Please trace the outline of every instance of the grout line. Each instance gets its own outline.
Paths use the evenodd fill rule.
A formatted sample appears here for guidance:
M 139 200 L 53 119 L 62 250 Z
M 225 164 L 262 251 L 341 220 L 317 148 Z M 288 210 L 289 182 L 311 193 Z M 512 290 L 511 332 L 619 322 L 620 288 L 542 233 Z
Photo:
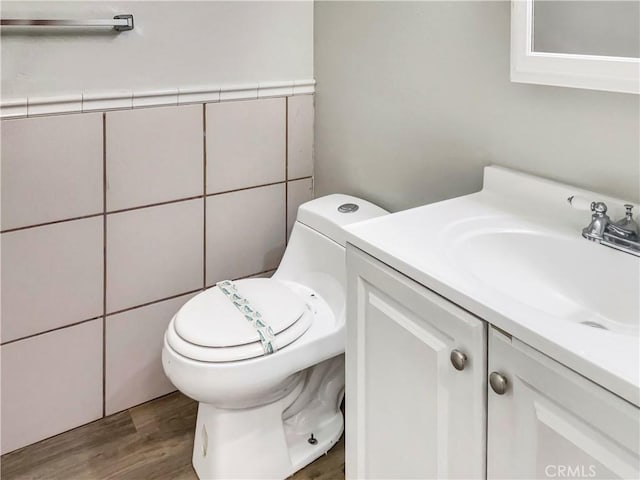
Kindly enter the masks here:
M 131 410 L 137 409 L 142 406 L 165 398 L 180 392 L 176 389 L 169 392 L 161 394 L 158 396 L 144 400 L 128 407 L 123 408 L 120 410 L 111 413 L 107 416 L 119 415 L 118 414 L 126 413 L 130 414 Z M 133 425 L 137 433 L 141 432 L 132 420 Z
M 39 227 L 52 225 L 62 223 L 85 219 L 99 217 L 103 215 L 103 212 L 99 212 L 101 213 L 90 214 L 82 216 L 69 218 L 65 219 L 46 222 L 30 225 L 12 228 L 0 231 L 2 234 L 6 233 L 10 233 L 23 230 Z
M 106 317 L 107 317 L 122 313 L 148 306 L 165 301 L 170 300 L 177 298 L 181 296 L 188 295 L 193 293 L 202 291 L 204 288 L 199 288 L 184 292 L 181 293 L 155 300 L 118 310 L 112 312 L 106 313 Z
M 232 281 L 236 281 L 240 280 L 247 279 L 260 275 L 261 275 L 272 272 L 275 273 L 277 270 L 277 268 L 275 268 L 271 269 L 265 270 L 261 272 L 255 273 L 245 276 L 239 277 L 232 279 Z M 205 287 L 205 289 L 213 288 L 216 284 L 216 282 Z
M 205 197 L 209 197 L 231 193 L 281 184 L 287 181 L 278 181 L 275 182 L 246 187 L 203 195 L 200 195 L 173 200 L 116 210 L 110 211 L 105 211 L 98 213 L 77 217 L 69 218 L 14 228 L 0 231 L 0 234 L 11 233 L 24 230 L 74 221 L 92 218 L 101 217 L 105 215 L 109 215 L 166 205 L 194 200 Z M 288 180 L 293 181 L 314 178 L 311 176 L 307 176 Z
M 106 417 L 110 417 L 122 414 L 126 412 L 128 413 L 132 410 L 149 403 L 174 395 L 180 391 L 177 390 L 172 390 L 172 391 L 144 401 L 139 403 L 96 419 L 82 424 L 72 428 L 35 442 L 2 455 L 2 459 L 7 455 L 26 449 L 35 445 L 38 445 L 44 442 L 49 442 L 57 438 L 86 427 L 90 425 L 98 424 L 100 422 Z
M 203 195 L 197 195 L 188 197 L 149 204 L 138 206 L 109 211 L 106 212 L 107 215 L 115 214 L 137 210 L 154 207 L 172 204 L 177 203 L 184 202 L 197 199 L 202 198 Z
M 309 175 L 309 176 L 300 177 L 289 179 L 288 182 L 292 182 L 300 180 L 305 180 L 314 178 L 313 177 L 313 175 Z
M 69 324 L 40 332 L 4 342 L 0 345 L 5 345 L 28 339 L 33 337 L 76 326 L 81 324 L 100 319 L 106 320 L 107 317 L 126 312 L 176 298 L 198 292 L 202 291 L 203 287 L 191 290 L 166 297 L 112 312 L 97 316 Z M 278 268 L 273 268 L 232 279 L 234 280 L 239 280 L 253 277 L 271 272 L 275 272 Z M 215 284 L 210 285 L 204 288 L 209 288 Z
M 203 177 L 203 282 L 202 284 L 204 289 L 206 285 L 206 275 L 207 253 L 206 249 L 207 237 L 207 224 L 206 220 L 207 216 L 206 206 L 207 204 L 207 199 L 206 195 L 207 191 L 207 160 L 206 135 L 207 131 L 206 120 L 206 104 L 203 104 Z
M 208 194 L 207 193 L 206 197 L 209 197 L 242 191 L 270 186 L 286 183 L 286 179 L 282 181 L 272 182 L 270 183 L 252 186 L 248 187 L 244 187 L 231 190 L 224 191 Z
M 289 182 L 288 159 L 288 153 L 289 153 L 288 149 L 289 127 L 288 117 L 289 109 L 289 100 L 288 96 L 285 100 L 285 179 Z
M 288 115 L 289 111 L 289 101 L 288 96 L 285 100 L 285 178 L 287 181 L 285 184 L 285 204 L 284 213 L 285 223 L 284 227 L 285 235 L 285 248 L 288 243 L 288 203 L 289 197 L 288 193 L 289 185 L 289 174 L 288 167 L 289 151 L 288 147 L 289 129 Z
M 276 269 L 277 271 L 277 266 L 276 268 L 270 269 L 255 273 L 245 276 L 239 277 L 234 279 L 234 281 L 237 280 L 245 279 L 257 276 L 258 275 L 262 275 L 266 273 L 273 272 L 275 273 Z
M 42 335 L 50 333 L 64 329 L 76 326 L 92 321 L 103 319 L 103 314 L 98 316 L 94 317 L 58 327 L 43 331 L 33 334 L 28 335 L 1 343 L 2 346 L 28 339 Z
M 107 152 L 106 135 L 107 131 L 106 122 L 106 113 L 103 113 L 103 300 L 102 333 L 102 417 L 106 416 L 106 313 L 107 291 L 107 217 L 106 213 L 107 205 Z

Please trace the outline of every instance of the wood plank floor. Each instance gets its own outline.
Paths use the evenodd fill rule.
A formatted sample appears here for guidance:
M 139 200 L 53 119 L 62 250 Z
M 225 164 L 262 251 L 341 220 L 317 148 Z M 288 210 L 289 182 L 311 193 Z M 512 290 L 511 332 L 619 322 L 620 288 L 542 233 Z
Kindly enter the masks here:
M 144 480 L 164 479 L 171 480 L 198 480 L 191 466 L 191 455 L 197 408 L 197 403 L 179 393 L 174 393 L 42 441 L 7 454 L 1 457 L 0 478 L 4 480 L 101 480 L 105 479 Z M 344 480 L 344 443 L 342 438 L 330 452 L 294 475 L 292 480 Z

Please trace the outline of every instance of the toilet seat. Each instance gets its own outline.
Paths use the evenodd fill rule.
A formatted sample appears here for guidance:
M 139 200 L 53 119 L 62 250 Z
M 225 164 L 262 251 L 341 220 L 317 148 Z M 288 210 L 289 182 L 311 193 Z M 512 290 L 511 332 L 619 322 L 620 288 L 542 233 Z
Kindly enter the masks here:
M 189 300 L 174 317 L 167 332 L 167 342 L 178 353 L 191 359 L 206 362 L 229 362 L 249 359 L 263 356 L 265 353 L 258 333 L 234 305 L 218 287 L 212 287 Z M 264 320 L 271 328 L 275 335 L 274 346 L 279 349 L 291 344 L 306 332 L 313 320 L 313 314 L 309 305 L 283 282 L 273 279 L 246 279 L 234 282 L 240 294 L 250 301 L 251 307 L 260 312 Z

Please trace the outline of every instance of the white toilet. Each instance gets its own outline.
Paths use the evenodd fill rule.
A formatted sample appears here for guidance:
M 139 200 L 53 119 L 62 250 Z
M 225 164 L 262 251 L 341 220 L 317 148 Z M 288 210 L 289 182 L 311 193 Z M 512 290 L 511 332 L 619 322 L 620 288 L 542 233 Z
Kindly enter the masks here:
M 301 205 L 284 257 L 274 276 L 269 279 L 248 279 L 221 283 L 197 295 L 184 305 L 172 320 L 165 335 L 162 359 L 166 375 L 180 391 L 199 402 L 192 464 L 200 479 L 284 479 L 329 450 L 341 436 L 344 424 L 340 406 L 344 391 L 345 307 L 346 282 L 345 273 L 345 225 L 387 214 L 384 210 L 368 202 L 345 195 L 329 195 Z

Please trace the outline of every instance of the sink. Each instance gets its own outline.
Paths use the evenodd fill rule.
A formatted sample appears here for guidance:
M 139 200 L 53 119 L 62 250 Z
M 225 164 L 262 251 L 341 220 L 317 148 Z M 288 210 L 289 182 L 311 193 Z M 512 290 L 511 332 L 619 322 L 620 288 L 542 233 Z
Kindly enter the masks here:
M 614 219 L 623 218 L 625 200 L 494 166 L 485 167 L 483 187 L 479 192 L 399 212 L 349 227 L 348 242 L 373 256 L 415 281 L 512 336 L 512 342 L 528 345 L 640 407 L 640 258 L 584 239 L 581 235 L 582 229 L 590 223 L 591 214 L 566 201 L 571 196 L 602 201 L 609 206 L 609 216 Z
M 483 218 L 464 221 L 452 225 L 443 232 L 442 243 L 448 259 L 458 270 L 463 270 L 471 280 L 538 311 L 560 322 L 572 322 L 588 328 L 599 328 L 621 334 L 638 336 L 640 329 L 640 303 L 637 296 L 640 291 L 640 261 L 632 256 L 589 242 L 578 235 L 566 235 L 524 223 L 512 218 Z M 606 277 L 602 272 L 610 272 Z

